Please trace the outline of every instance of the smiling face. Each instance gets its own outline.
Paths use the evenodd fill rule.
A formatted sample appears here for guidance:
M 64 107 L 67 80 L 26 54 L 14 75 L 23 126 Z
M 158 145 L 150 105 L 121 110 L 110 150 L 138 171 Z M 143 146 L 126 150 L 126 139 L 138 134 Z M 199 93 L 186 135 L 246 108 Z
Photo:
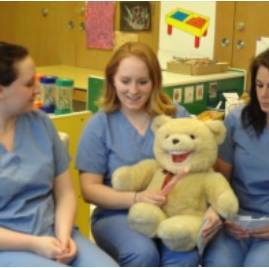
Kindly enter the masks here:
M 137 112 L 146 110 L 146 105 L 150 97 L 152 90 L 152 82 L 149 75 L 149 71 L 146 65 L 142 60 L 134 56 L 130 56 L 125 58 L 121 61 L 119 65 L 116 73 L 114 77 L 114 86 L 116 90 L 116 93 L 121 105 L 121 109 L 128 112 L 136 111 Z
M 267 118 L 269 118 L 269 71 L 266 67 L 262 66 L 260 66 L 257 72 L 256 79 L 256 90 L 257 96 L 261 110 L 265 113 L 267 114 Z
M 182 118 L 178 119 L 171 119 L 162 125 L 155 131 L 154 150 L 154 155 L 162 167 L 163 168 L 175 174 L 181 169 L 187 168 L 192 172 L 205 171 L 212 167 L 212 166 L 216 160 L 217 154 L 217 140 L 213 133 L 206 124 L 196 119 L 188 118 Z
M 10 85 L 6 86 L 1 86 L 1 104 L 3 107 L 5 112 L 10 115 L 17 115 L 26 112 L 30 111 L 32 109 L 32 105 L 35 97 L 39 92 L 39 90 L 35 84 L 35 66 L 33 61 L 31 57 L 27 56 L 22 60 L 16 63 L 14 67 L 17 71 L 17 76 L 16 80 L 11 83 Z

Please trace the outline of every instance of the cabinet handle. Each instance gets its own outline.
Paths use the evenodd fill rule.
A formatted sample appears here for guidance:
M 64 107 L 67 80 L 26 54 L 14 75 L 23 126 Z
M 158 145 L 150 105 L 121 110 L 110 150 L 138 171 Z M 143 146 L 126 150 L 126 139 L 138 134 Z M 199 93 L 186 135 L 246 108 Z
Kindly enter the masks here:
M 68 29 L 74 29 L 75 25 L 75 24 L 73 20 L 69 20 L 67 24 Z
M 236 48 L 239 49 L 243 49 L 245 46 L 245 42 L 242 40 L 238 40 L 236 43 Z
M 49 12 L 49 9 L 47 8 L 42 8 L 41 10 L 41 14 L 43 17 L 47 17 Z
M 229 39 L 224 37 L 225 38 L 222 38 L 221 42 L 221 46 L 224 48 L 229 46 L 230 44 L 230 40 Z
M 244 31 L 245 30 L 245 26 L 246 26 L 244 22 L 237 22 L 235 26 L 235 29 L 238 31 Z
M 81 31 L 85 31 L 85 23 L 84 22 L 80 22 L 79 27 Z

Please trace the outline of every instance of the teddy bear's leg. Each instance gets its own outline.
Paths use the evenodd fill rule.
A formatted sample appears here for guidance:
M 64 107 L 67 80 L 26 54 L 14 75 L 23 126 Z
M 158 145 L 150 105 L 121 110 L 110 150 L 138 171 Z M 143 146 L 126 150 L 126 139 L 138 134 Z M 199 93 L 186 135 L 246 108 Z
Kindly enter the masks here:
M 158 237 L 162 239 L 163 243 L 172 250 L 177 251 L 187 251 L 191 250 L 196 246 L 197 242 L 198 235 L 202 224 L 202 217 L 198 216 L 186 215 L 181 215 L 179 216 L 175 216 L 167 219 L 162 222 L 159 226 L 157 232 Z
M 157 229 L 159 225 L 162 221 L 166 219 L 166 215 L 164 213 L 159 207 L 152 204 L 139 202 L 141 203 L 137 203 L 132 206 L 129 212 L 128 218 L 129 226 L 133 229 L 149 237 L 153 237 L 156 235 Z

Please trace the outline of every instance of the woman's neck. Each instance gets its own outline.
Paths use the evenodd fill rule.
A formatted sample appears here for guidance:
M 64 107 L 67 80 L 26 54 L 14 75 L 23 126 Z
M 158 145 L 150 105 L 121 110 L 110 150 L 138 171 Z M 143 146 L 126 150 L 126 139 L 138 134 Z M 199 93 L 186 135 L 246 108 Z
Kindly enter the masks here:
M 143 117 L 148 116 L 148 112 L 145 110 L 133 111 L 125 109 L 122 108 L 121 111 L 123 114 L 129 118 L 138 119 L 142 117 L 145 118 Z
M 121 109 L 121 111 L 125 116 L 128 120 L 138 132 L 139 134 L 144 135 L 147 130 L 150 123 L 150 117 L 147 111 L 146 110 L 136 111 L 131 111 L 123 109 Z
M 1 117 L 0 115 L 0 134 L 4 134 L 9 132 L 10 130 L 15 128 L 15 126 L 16 118 L 14 117 L 8 117 L 8 118 L 3 116 Z

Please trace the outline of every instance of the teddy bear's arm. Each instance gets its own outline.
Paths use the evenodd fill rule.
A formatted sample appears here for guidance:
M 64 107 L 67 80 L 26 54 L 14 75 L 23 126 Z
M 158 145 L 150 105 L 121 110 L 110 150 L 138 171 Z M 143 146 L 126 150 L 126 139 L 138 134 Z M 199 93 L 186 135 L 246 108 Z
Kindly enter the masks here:
M 206 179 L 205 188 L 206 186 L 207 199 L 208 201 L 217 212 L 223 217 L 227 219 L 233 218 L 237 213 L 239 208 L 238 200 L 237 199 L 230 185 L 223 175 L 219 173 L 215 172 L 210 172 L 207 177 Z
M 112 185 L 114 189 L 124 191 L 140 191 L 145 189 L 148 185 L 153 177 L 154 174 L 158 167 L 156 160 L 150 159 L 146 159 L 134 165 L 130 166 L 124 166 L 114 171 L 112 175 Z

